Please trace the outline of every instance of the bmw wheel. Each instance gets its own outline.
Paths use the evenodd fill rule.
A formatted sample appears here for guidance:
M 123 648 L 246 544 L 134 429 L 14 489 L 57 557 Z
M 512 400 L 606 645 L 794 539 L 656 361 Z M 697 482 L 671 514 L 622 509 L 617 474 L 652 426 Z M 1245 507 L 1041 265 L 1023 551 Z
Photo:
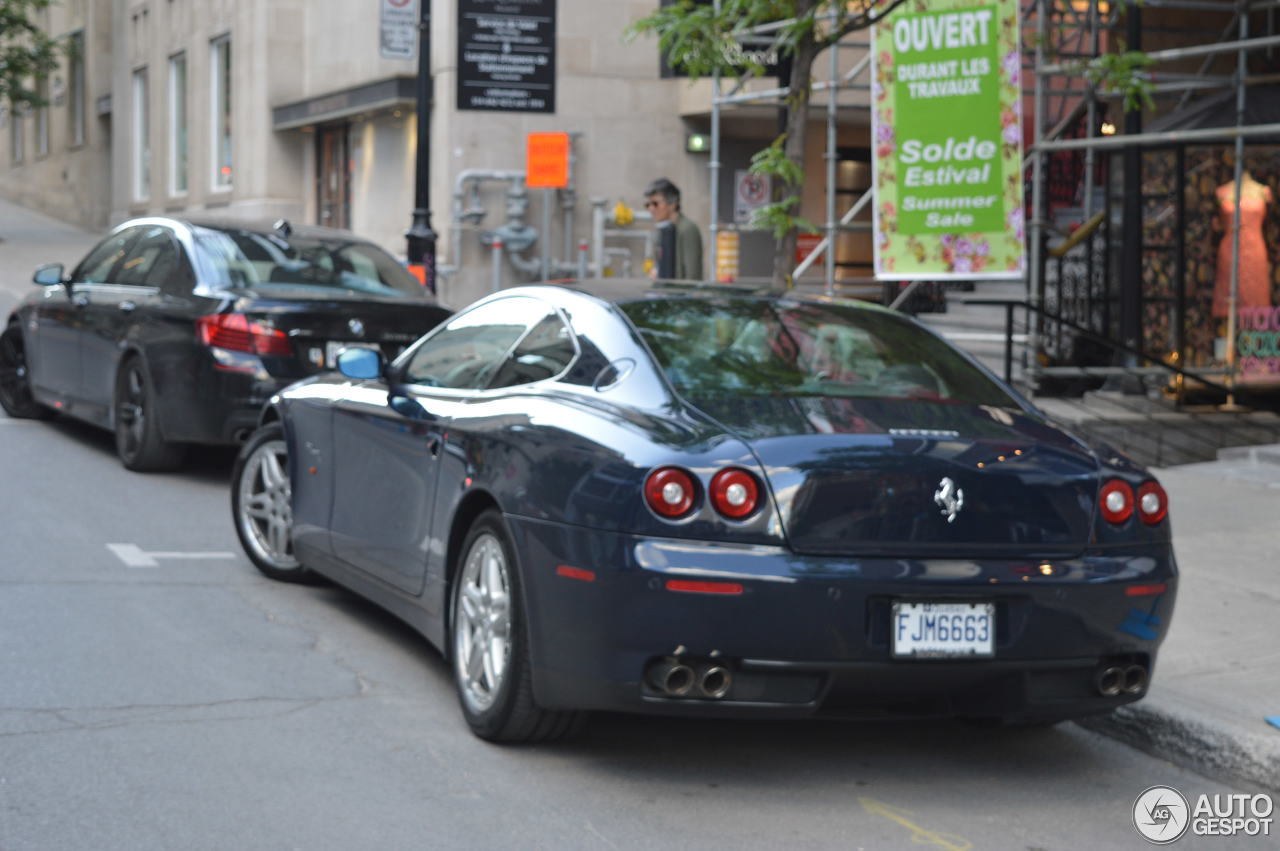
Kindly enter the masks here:
M 24 339 L 20 326 L 13 322 L 0 335 L 0 405 L 10 417 L 22 419 L 45 419 L 53 416 L 53 411 L 35 401 L 32 395 Z
M 482 739 L 498 742 L 534 742 L 561 738 L 579 729 L 583 713 L 549 711 L 538 706 L 533 699 L 531 670 L 521 584 L 512 549 L 500 514 L 490 509 L 475 521 L 464 543 L 454 576 L 451 615 L 453 669 L 462 711 L 473 732 Z
M 134 356 L 125 360 L 118 375 L 114 403 L 114 419 L 117 453 L 126 469 L 141 472 L 171 470 L 181 465 L 186 449 L 184 445 L 166 441 L 161 434 L 155 406 L 155 392 L 149 375 L 141 358 Z
M 287 448 L 282 427 L 277 422 L 265 425 L 254 433 L 241 450 L 234 465 L 232 479 L 232 513 L 237 534 L 244 550 L 256 567 L 266 576 L 281 581 L 312 583 L 319 578 L 296 558 L 292 545 L 292 507 Z

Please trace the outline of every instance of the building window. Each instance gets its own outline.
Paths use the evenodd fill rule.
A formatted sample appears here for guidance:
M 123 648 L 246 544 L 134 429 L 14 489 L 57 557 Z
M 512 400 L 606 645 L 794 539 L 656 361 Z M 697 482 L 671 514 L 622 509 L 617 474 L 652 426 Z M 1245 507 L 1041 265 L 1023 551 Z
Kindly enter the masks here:
M 171 195 L 182 195 L 188 192 L 188 126 L 187 103 L 187 62 L 185 53 L 179 53 L 169 59 L 169 189 Z
M 48 107 L 49 95 L 49 85 L 47 77 L 42 77 L 37 80 L 36 87 L 36 93 L 42 104 L 36 111 L 36 148 L 35 153 L 37 157 L 42 157 L 47 155 L 49 151 L 49 111 Z
M 69 58 L 68 77 L 69 145 L 73 147 L 83 145 L 85 141 L 85 61 L 84 51 L 85 41 L 83 32 L 77 32 L 70 35 L 68 49 Z
M 151 155 L 149 131 L 148 88 L 147 69 L 143 68 L 133 72 L 133 192 L 134 200 L 147 200 L 150 195 L 150 163 Z
M 24 122 L 20 105 L 10 104 L 10 128 L 11 132 L 10 147 L 11 159 L 13 163 L 21 163 L 24 158 Z
M 211 42 L 211 64 L 212 90 L 211 94 L 212 116 L 212 142 L 213 162 L 212 185 L 215 190 L 231 189 L 233 174 L 232 129 L 231 116 L 231 48 L 229 36 L 224 36 Z

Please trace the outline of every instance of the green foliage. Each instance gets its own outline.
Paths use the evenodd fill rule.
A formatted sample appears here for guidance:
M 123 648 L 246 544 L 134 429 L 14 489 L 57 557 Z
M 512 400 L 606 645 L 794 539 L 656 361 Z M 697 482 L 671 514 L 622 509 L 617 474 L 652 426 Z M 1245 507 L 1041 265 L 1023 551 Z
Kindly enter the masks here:
M 14 107 L 38 107 L 46 104 L 36 88 L 36 80 L 52 72 L 57 64 L 58 45 L 35 22 L 36 14 L 48 8 L 52 0 L 0 0 L 0 104 L 8 104 Z
M 1087 64 L 1083 69 L 1086 77 L 1101 89 L 1124 94 L 1124 111 L 1155 108 L 1151 94 L 1154 89 L 1146 70 L 1154 61 L 1142 51 L 1125 50 L 1121 52 L 1105 54 Z

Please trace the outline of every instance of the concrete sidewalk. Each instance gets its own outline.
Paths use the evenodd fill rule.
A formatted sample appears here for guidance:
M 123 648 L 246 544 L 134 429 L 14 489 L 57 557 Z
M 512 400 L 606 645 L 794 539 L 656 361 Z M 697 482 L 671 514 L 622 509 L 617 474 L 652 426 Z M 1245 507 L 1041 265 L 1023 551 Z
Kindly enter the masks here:
M 103 234 L 88 232 L 0 198 L 0 323 L 18 299 L 26 295 L 33 287 L 31 276 L 36 266 L 44 263 L 61 262 L 68 268 L 76 264 Z
M 1155 471 L 1169 495 L 1175 550 L 1181 575 L 1171 628 L 1157 662 L 1152 687 L 1146 698 L 1107 717 L 1081 722 L 1087 727 L 1216 779 L 1280 792 L 1280 730 L 1265 719 L 1280 716 L 1280 446 L 1220 450 L 1220 460 Z

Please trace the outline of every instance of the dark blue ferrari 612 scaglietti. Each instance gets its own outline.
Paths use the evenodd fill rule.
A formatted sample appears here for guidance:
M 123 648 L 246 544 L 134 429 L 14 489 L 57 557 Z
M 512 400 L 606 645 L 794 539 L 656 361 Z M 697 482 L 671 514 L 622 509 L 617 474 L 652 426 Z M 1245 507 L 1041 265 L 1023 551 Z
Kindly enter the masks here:
M 982 367 L 909 318 L 881 308 L 818 297 L 604 283 L 504 290 L 455 315 L 387 365 L 375 350 L 349 350 L 338 357 L 340 371 L 298 382 L 275 397 L 236 464 L 232 497 L 235 526 L 250 557 L 270 577 L 299 581 L 326 576 L 405 619 L 451 657 L 464 716 L 479 737 L 505 741 L 553 738 L 574 729 L 586 709 L 719 716 L 948 716 L 1039 723 L 1103 712 L 1144 695 L 1174 604 L 1177 579 L 1164 491 L 1150 474 L 1107 448 L 1091 446 L 1053 425 Z

